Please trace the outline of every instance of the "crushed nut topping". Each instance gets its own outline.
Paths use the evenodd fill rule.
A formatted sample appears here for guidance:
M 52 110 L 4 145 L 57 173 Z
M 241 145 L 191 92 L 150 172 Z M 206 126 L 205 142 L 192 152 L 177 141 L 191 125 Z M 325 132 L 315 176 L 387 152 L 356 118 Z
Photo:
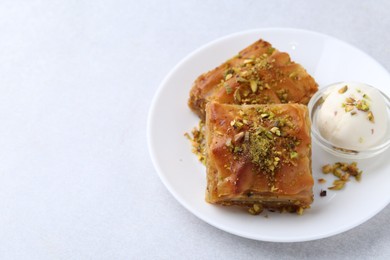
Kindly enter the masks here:
M 218 86 L 225 89 L 227 95 L 233 95 L 234 103 L 239 104 L 261 104 L 268 103 L 270 98 L 269 94 L 263 91 L 271 88 L 272 85 L 279 85 L 275 80 L 271 80 L 260 72 L 266 70 L 271 70 L 279 77 L 289 77 L 294 80 L 299 80 L 299 71 L 287 72 L 279 69 L 279 67 L 274 65 L 275 60 L 272 56 L 276 50 L 271 46 L 263 53 L 256 56 L 247 57 L 241 60 L 241 63 L 232 67 L 230 63 L 223 73 L 221 81 Z M 288 94 L 286 89 L 282 89 L 276 94 L 282 103 L 288 103 Z M 242 57 L 240 54 L 236 57 Z
M 367 117 L 370 122 L 374 123 L 374 116 L 372 112 L 370 111 L 369 110 Z
M 367 118 L 370 122 L 374 123 L 374 116 L 372 112 L 371 110 L 370 112 L 370 104 L 365 100 L 367 99 L 368 100 L 369 99 L 367 95 L 363 93 L 363 99 L 359 100 L 356 100 L 356 99 L 352 97 L 348 97 L 346 98 L 344 103 L 342 103 L 342 107 L 344 108 L 345 112 L 352 114 L 350 115 L 352 116 L 357 114 L 357 111 L 367 112 Z M 348 89 L 347 85 L 337 91 L 341 94 L 345 93 Z M 359 94 L 361 91 L 359 92 L 358 90 Z
M 343 162 L 338 162 L 332 165 L 328 164 L 323 166 L 321 171 L 325 174 L 333 173 L 332 174 L 339 179 L 337 179 L 333 181 L 333 186 L 327 188 L 330 190 L 339 190 L 343 189 L 345 185 L 349 180 L 352 175 L 356 179 L 354 180 L 360 181 L 361 179 L 362 171 L 358 169 L 357 164 L 356 162 L 348 163 L 350 164 Z
M 232 78 L 233 75 L 229 73 L 229 75 L 228 73 L 225 77 L 225 80 L 230 80 L 228 79 Z
M 230 94 L 232 91 L 232 89 L 230 85 L 226 83 L 225 82 L 224 86 L 227 94 Z
M 298 216 L 299 215 L 303 215 L 304 211 L 305 210 L 301 207 L 299 207 L 297 211 Z
M 257 82 L 254 80 L 250 80 L 250 86 L 253 93 L 257 93 L 256 92 L 258 88 Z
M 263 210 L 263 209 L 262 205 L 258 204 L 253 204 L 253 206 L 248 209 L 248 212 L 253 215 L 259 215 Z
M 348 86 L 346 84 L 345 86 L 339 89 L 338 92 L 338 93 L 342 94 L 346 92 L 348 90 Z
M 263 108 L 256 108 L 246 111 L 239 111 L 240 118 L 233 119 L 229 124 L 233 133 L 232 137 L 227 139 L 226 146 L 229 151 L 236 155 L 240 154 L 248 157 L 253 164 L 253 166 L 258 168 L 272 182 L 274 178 L 274 173 L 285 163 L 289 163 L 294 164 L 299 155 L 295 148 L 300 144 L 300 140 L 288 135 L 286 131 L 295 127 L 289 117 L 276 117 L 275 114 L 279 112 L 265 107 Z M 252 115 L 254 115 L 259 121 L 253 120 Z M 237 155 L 232 158 L 239 158 Z
M 367 95 L 363 93 L 363 99 L 361 100 L 357 100 L 352 97 L 348 97 L 346 98 L 344 103 L 342 103 L 342 107 L 343 107 L 345 112 L 350 113 L 351 113 L 351 117 L 357 114 L 357 111 L 367 112 L 367 118 L 370 122 L 374 123 L 374 115 L 370 109 L 370 105 L 365 99 L 368 99 Z M 341 94 L 346 92 L 348 88 L 347 86 L 342 87 L 344 88 L 339 89 L 339 93 Z
M 191 133 L 192 133 L 192 138 L 190 134 L 187 133 L 183 134 L 190 140 L 192 147 L 192 152 L 196 155 L 197 155 L 199 161 L 202 162 L 205 166 L 206 162 L 206 143 L 204 129 L 204 122 L 200 119 L 198 126 L 193 129 Z

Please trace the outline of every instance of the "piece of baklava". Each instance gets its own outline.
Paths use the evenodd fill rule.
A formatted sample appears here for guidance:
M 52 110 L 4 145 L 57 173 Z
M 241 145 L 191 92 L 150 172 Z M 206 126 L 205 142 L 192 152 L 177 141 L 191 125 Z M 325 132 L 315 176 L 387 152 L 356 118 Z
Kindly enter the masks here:
M 191 89 L 188 103 L 191 109 L 204 121 L 205 115 L 205 106 L 207 102 L 214 101 L 221 103 L 234 104 L 258 104 L 281 103 L 298 103 L 307 104 L 312 95 L 317 91 L 318 87 L 316 82 L 306 71 L 301 65 L 292 61 L 287 53 L 278 51 L 269 43 L 263 40 L 259 40 L 251 45 L 239 52 L 239 54 L 212 70 L 199 76 L 195 81 Z
M 265 208 L 277 210 L 302 213 L 303 209 L 308 208 L 313 200 L 312 188 L 314 183 L 311 171 L 311 147 L 310 124 L 307 107 L 300 104 L 239 105 L 222 104 L 214 102 L 209 102 L 206 107 L 205 132 L 206 136 L 207 170 L 207 182 L 206 201 L 214 204 L 231 205 L 237 205 L 247 207 L 252 214 L 260 213 Z

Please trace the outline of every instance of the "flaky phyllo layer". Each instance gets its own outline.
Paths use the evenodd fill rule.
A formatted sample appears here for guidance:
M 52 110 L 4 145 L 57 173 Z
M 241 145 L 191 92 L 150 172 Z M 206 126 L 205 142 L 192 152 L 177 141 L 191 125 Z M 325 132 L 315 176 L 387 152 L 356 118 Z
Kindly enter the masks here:
M 232 105 L 209 102 L 206 107 L 206 118 L 205 125 L 207 164 L 207 183 L 206 200 L 211 203 L 227 205 L 238 205 L 251 207 L 256 204 L 266 208 L 287 209 L 291 211 L 295 211 L 301 208 L 308 208 L 313 199 L 312 187 L 314 183 L 311 172 L 311 150 L 310 123 L 306 106 L 297 104 L 243 105 Z
M 203 121 L 205 117 L 205 107 L 208 102 L 213 101 L 228 104 L 259 104 L 282 103 L 298 103 L 307 104 L 313 94 L 317 91 L 318 87 L 315 81 L 306 71 L 301 65 L 292 61 L 287 53 L 281 52 L 276 49 L 269 43 L 263 40 L 259 40 L 251 45 L 239 52 L 239 54 L 212 70 L 199 76 L 195 81 L 190 92 L 190 97 L 188 103 L 190 107 Z

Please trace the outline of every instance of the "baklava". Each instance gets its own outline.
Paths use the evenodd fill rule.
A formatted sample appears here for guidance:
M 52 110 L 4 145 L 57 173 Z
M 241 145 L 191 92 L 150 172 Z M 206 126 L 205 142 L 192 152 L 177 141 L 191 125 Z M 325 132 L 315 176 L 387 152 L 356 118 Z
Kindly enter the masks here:
M 300 104 L 282 104 L 240 105 L 222 104 L 215 102 L 208 102 L 206 109 L 205 131 L 207 160 L 206 159 L 207 175 L 206 201 L 214 204 L 246 206 L 252 214 L 259 214 L 264 207 L 268 209 L 301 213 L 305 208 L 309 208 L 313 200 L 313 180 L 311 170 L 311 147 L 310 124 L 307 107 Z
M 208 102 L 213 101 L 229 104 L 258 104 L 281 103 L 296 103 L 307 104 L 312 95 L 317 91 L 318 87 L 316 82 L 301 65 L 291 60 L 289 54 L 277 50 L 269 43 L 263 40 L 259 40 L 241 51 L 235 56 L 214 69 L 199 76 L 195 81 L 191 89 L 188 103 L 190 108 L 204 121 L 205 115 L 205 106 Z

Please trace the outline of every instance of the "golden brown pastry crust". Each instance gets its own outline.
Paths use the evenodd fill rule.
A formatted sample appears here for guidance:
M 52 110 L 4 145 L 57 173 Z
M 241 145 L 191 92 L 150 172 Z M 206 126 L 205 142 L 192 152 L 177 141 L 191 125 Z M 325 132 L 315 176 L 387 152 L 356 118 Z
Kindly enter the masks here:
M 221 103 L 234 104 L 256 104 L 279 103 L 298 103 L 307 104 L 312 95 L 317 91 L 318 87 L 316 82 L 306 71 L 301 65 L 292 61 L 287 53 L 281 52 L 273 48 L 271 44 L 263 40 L 259 40 L 251 45 L 239 52 L 239 54 L 212 70 L 199 76 L 195 81 L 190 92 L 190 97 L 188 103 L 190 108 L 204 121 L 205 115 L 205 106 L 207 102 L 214 101 Z
M 310 125 L 307 107 L 299 104 L 241 105 L 231 105 L 209 102 L 206 107 L 206 117 L 205 126 L 207 154 L 207 182 L 206 201 L 214 204 L 251 206 L 259 204 L 266 208 L 280 209 L 289 208 L 294 211 L 300 208 L 308 208 L 313 200 L 312 188 L 314 183 L 311 172 L 311 148 Z

